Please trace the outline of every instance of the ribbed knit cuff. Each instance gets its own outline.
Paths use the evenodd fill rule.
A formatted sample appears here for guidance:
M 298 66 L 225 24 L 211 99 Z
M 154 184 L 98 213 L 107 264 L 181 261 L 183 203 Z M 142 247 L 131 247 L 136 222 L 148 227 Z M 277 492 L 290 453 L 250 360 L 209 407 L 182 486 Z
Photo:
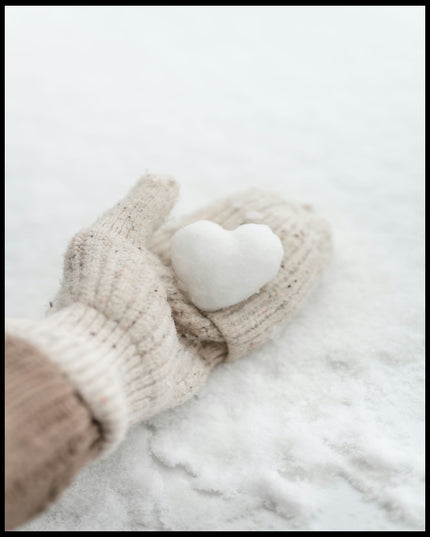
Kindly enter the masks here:
M 98 454 L 100 434 L 98 426 L 86 404 L 80 399 L 73 386 L 56 366 L 36 348 L 21 340 L 11 336 L 6 336 L 5 341 L 5 521 L 7 531 L 25 522 L 45 509 L 70 483 L 77 472 Z
M 137 358 L 135 345 L 130 341 L 128 334 L 119 323 L 107 319 L 97 311 L 82 304 L 76 303 L 40 321 L 35 321 L 20 319 L 7 319 L 6 324 L 6 332 L 28 342 L 48 356 L 51 361 L 58 366 L 76 388 L 101 426 L 103 450 L 109 453 L 122 440 L 132 419 L 132 404 L 128 398 L 128 393 L 132 394 L 136 391 L 135 386 L 140 386 L 141 382 L 138 368 L 134 367 Z

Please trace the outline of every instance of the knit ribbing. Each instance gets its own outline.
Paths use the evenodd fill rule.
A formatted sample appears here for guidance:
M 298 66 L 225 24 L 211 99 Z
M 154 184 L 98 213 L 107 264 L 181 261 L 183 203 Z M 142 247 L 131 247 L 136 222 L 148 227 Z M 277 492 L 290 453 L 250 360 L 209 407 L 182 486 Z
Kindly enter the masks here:
M 11 529 L 25 522 L 48 506 L 70 482 L 76 472 L 98 453 L 99 429 L 88 408 L 77 396 L 73 386 L 40 350 L 19 339 L 6 336 L 5 345 L 5 385 L 6 389 L 5 458 L 5 507 L 6 529 Z
M 327 263 L 332 249 L 330 231 L 326 221 L 316 215 L 309 206 L 283 200 L 279 195 L 256 189 L 249 189 L 207 206 L 190 215 L 171 221 L 154 233 L 151 245 L 153 251 L 171 268 L 170 253 L 170 239 L 179 228 L 202 219 L 210 220 L 230 230 L 237 228 L 241 224 L 253 222 L 268 225 L 281 239 L 285 251 L 278 275 L 258 292 L 241 303 L 213 312 L 206 312 L 205 316 L 217 327 L 228 348 L 227 360 L 234 360 L 267 341 L 271 334 L 273 326 L 288 321 L 318 281 Z M 178 315 L 178 309 L 176 305 L 178 300 L 177 288 L 174 295 L 168 293 L 168 299 L 171 304 L 174 316 Z M 197 310 L 182 294 L 179 301 L 188 303 L 188 318 L 190 321 Z
M 192 342 L 179 344 L 174 322 L 169 315 L 153 318 L 159 322 L 154 324 L 148 334 L 143 333 L 137 338 L 135 333 L 108 319 L 101 313 L 80 303 L 75 303 L 40 321 L 34 321 L 15 319 L 6 321 L 6 333 L 20 336 L 49 356 L 52 360 L 70 380 L 91 409 L 96 420 L 100 423 L 105 453 L 109 452 L 122 440 L 129 426 L 166 409 L 181 403 L 200 388 L 215 363 L 202 361 L 199 352 L 200 346 Z

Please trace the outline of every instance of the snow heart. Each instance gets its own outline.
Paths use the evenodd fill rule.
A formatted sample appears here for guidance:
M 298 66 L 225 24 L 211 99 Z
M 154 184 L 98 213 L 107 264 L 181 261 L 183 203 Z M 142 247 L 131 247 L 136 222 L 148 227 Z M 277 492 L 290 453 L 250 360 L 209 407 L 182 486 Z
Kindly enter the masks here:
M 198 308 L 204 311 L 213 311 L 239 303 L 256 293 L 278 273 L 283 256 L 283 246 L 278 236 L 273 233 L 269 226 L 251 223 L 242 225 L 232 231 L 226 230 L 214 222 L 202 220 L 186 226 L 177 231 L 171 239 L 171 256 L 172 264 L 181 288 Z

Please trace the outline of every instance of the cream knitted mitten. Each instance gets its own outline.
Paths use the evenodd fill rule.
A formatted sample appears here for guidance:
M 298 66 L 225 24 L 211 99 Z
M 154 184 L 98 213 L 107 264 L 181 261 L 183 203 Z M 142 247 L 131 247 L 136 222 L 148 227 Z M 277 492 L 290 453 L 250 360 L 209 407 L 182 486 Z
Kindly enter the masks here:
M 6 331 L 33 344 L 51 358 L 74 384 L 101 427 L 104 451 L 110 451 L 122 440 L 129 426 L 183 402 L 199 390 L 213 367 L 219 362 L 238 358 L 269 339 L 274 325 L 285 321 L 291 316 L 319 278 L 330 253 L 330 234 L 326 223 L 314 215 L 310 208 L 284 201 L 276 195 L 254 190 L 239 193 L 188 216 L 161 226 L 176 200 L 178 187 L 174 180 L 165 176 L 147 175 L 136 184 L 127 197 L 96 221 L 92 227 L 78 233 L 70 243 L 65 256 L 63 282 L 49 315 L 41 321 L 14 319 L 7 321 Z M 213 220 L 229 230 L 247 222 L 266 223 L 281 239 L 284 249 L 284 259 L 278 275 L 257 294 L 236 305 L 210 313 L 204 313 L 197 309 L 178 288 L 170 263 L 169 246 L 170 237 L 179 227 L 200 219 Z

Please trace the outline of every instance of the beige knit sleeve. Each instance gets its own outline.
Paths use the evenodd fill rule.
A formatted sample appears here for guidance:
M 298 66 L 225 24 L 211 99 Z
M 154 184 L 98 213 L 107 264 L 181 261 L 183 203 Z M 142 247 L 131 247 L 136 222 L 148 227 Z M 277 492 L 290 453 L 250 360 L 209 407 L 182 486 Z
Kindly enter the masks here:
M 6 335 L 5 342 L 5 518 L 7 530 L 15 528 L 39 513 L 52 503 L 71 482 L 75 474 L 99 453 L 99 429 L 88 408 L 79 397 L 72 385 L 55 365 L 36 348 L 17 338 Z

